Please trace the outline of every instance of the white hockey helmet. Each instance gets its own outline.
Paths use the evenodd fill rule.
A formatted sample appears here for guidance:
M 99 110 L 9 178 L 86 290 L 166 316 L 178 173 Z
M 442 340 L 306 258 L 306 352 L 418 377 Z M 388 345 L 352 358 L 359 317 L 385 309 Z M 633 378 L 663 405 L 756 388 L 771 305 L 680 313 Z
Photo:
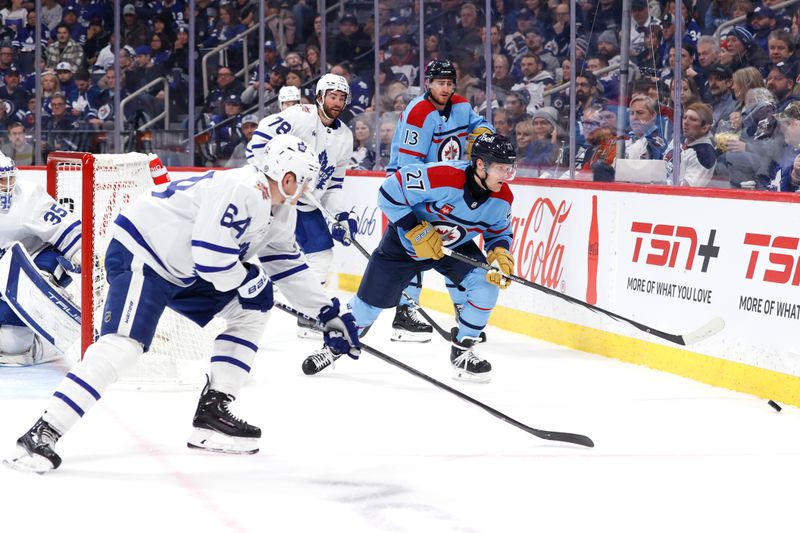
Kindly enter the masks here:
M 313 189 L 316 185 L 320 169 L 318 157 L 314 149 L 296 136 L 289 134 L 283 134 L 275 137 L 264 147 L 264 155 L 259 170 L 265 174 L 268 178 L 276 182 L 280 192 L 286 199 L 285 203 L 290 203 L 302 195 L 306 188 Z M 285 175 L 290 172 L 296 176 L 297 188 L 294 194 L 290 196 L 284 191 L 282 182 Z
M 315 97 L 319 102 L 328 91 L 334 90 L 343 91 L 346 95 L 346 105 L 351 104 L 351 97 L 349 85 L 346 79 L 339 75 L 329 73 L 322 76 L 317 83 L 315 93 Z
M 280 103 L 295 101 L 301 101 L 301 94 L 299 89 L 294 86 L 288 85 L 281 88 L 279 92 L 278 97 Z
M 6 210 L 10 209 L 14 190 L 16 182 L 16 178 L 17 170 L 14 161 L 0 152 L 0 210 Z

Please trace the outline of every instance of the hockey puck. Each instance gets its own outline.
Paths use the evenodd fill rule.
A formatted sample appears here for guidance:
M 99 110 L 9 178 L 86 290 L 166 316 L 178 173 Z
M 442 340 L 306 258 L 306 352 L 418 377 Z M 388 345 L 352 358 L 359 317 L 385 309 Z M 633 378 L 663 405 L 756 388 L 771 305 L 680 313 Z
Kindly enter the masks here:
M 778 412 L 781 412 L 782 408 L 781 406 L 774 401 L 773 400 L 769 400 L 768 403 L 770 406 Z

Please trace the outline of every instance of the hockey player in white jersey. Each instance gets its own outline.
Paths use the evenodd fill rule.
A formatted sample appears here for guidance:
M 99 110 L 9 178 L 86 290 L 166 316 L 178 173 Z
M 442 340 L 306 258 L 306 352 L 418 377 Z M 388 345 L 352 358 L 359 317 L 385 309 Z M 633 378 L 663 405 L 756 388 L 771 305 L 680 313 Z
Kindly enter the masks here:
M 55 451 L 56 442 L 149 347 L 165 306 L 202 326 L 218 316 L 226 320 L 226 329 L 215 338 L 210 365 L 210 378 L 201 395 L 193 421 L 194 430 L 188 442 L 189 447 L 229 453 L 256 453 L 261 430 L 234 416 L 228 409 L 248 377 L 266 321 L 264 315 L 273 305 L 273 281 L 296 308 L 319 319 L 324 327 L 326 345 L 337 352 L 358 356 L 357 330 L 351 314 L 339 312 L 338 301 L 328 299 L 311 274 L 301 254 L 290 256 L 286 251 L 295 250 L 291 228 L 283 227 L 298 198 L 315 182 L 319 168 L 315 151 L 291 134 L 272 140 L 259 168 L 249 165 L 239 169 L 216 171 L 154 187 L 125 208 L 115 221 L 106 257 L 106 270 L 109 284 L 100 339 L 88 349 L 83 360 L 71 369 L 54 394 L 41 418 L 17 442 L 19 455 L 5 464 L 22 469 L 43 472 L 59 467 L 61 460 Z M 264 255 L 263 268 L 257 254 Z
M 300 104 L 301 100 L 301 94 L 299 89 L 294 86 L 288 85 L 281 88 L 278 95 L 279 105 L 282 112 L 292 106 Z
M 57 203 L 39 185 L 29 182 L 17 182 L 15 162 L 0 153 L 0 254 L 17 240 L 33 258 L 36 267 L 52 274 L 57 284 L 65 286 L 72 280 L 66 270 L 75 270 L 71 263 L 80 263 L 81 239 L 81 228 L 79 219 Z M 0 296 L 0 364 L 26 365 L 42 363 L 57 358 L 59 353 L 25 325 Z
M 333 240 L 349 246 L 347 234 L 357 232 L 357 217 L 346 211 L 342 191 L 346 169 L 352 156 L 353 142 L 352 132 L 338 118 L 350 102 L 350 91 L 348 83 L 342 76 L 327 74 L 320 78 L 316 86 L 316 105 L 298 104 L 261 120 L 246 150 L 247 162 L 258 166 L 264 156 L 264 150 L 270 140 L 280 135 L 290 133 L 297 136 L 315 149 L 319 156 L 320 170 L 319 177 L 312 193 L 322 204 L 342 225 L 330 230 L 323 214 L 308 202 L 298 201 L 296 232 L 297 242 L 307 258 L 309 265 L 321 283 L 325 283 L 333 256 Z M 298 318 L 299 337 L 316 337 L 308 322 Z

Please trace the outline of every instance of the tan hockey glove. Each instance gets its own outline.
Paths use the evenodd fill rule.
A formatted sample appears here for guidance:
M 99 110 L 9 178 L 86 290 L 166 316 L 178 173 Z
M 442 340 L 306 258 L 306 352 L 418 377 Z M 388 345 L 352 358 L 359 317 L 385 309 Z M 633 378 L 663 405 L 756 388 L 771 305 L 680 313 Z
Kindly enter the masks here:
M 405 234 L 405 237 L 410 240 L 417 256 L 423 258 L 438 260 L 445 256 L 442 250 L 442 241 L 440 236 L 433 226 L 428 221 L 424 221 L 416 226 Z
M 509 275 L 513 274 L 514 265 L 514 261 L 513 257 L 507 249 L 501 247 L 497 247 L 487 252 L 487 261 L 495 270 L 488 271 L 486 275 L 487 281 L 503 289 L 507 288 L 511 283 L 510 279 L 501 275 L 501 273 Z

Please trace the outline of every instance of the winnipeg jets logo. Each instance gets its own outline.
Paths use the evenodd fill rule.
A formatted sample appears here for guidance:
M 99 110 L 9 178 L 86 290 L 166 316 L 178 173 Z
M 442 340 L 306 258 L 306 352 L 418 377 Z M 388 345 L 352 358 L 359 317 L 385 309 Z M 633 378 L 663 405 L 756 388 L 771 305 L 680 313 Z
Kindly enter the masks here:
M 335 169 L 334 165 L 328 163 L 328 159 L 327 152 L 324 150 L 319 153 L 320 170 L 317 189 L 324 190 L 327 188 L 327 183 L 333 174 Z
M 463 239 L 466 235 L 466 231 L 461 227 L 448 222 L 438 221 L 433 221 L 432 223 L 437 232 L 440 236 L 444 245 L 447 246 L 454 245 Z
M 438 157 L 439 161 L 450 161 L 460 159 L 461 155 L 461 144 L 456 136 L 451 136 L 444 139 L 441 144 L 438 151 Z

